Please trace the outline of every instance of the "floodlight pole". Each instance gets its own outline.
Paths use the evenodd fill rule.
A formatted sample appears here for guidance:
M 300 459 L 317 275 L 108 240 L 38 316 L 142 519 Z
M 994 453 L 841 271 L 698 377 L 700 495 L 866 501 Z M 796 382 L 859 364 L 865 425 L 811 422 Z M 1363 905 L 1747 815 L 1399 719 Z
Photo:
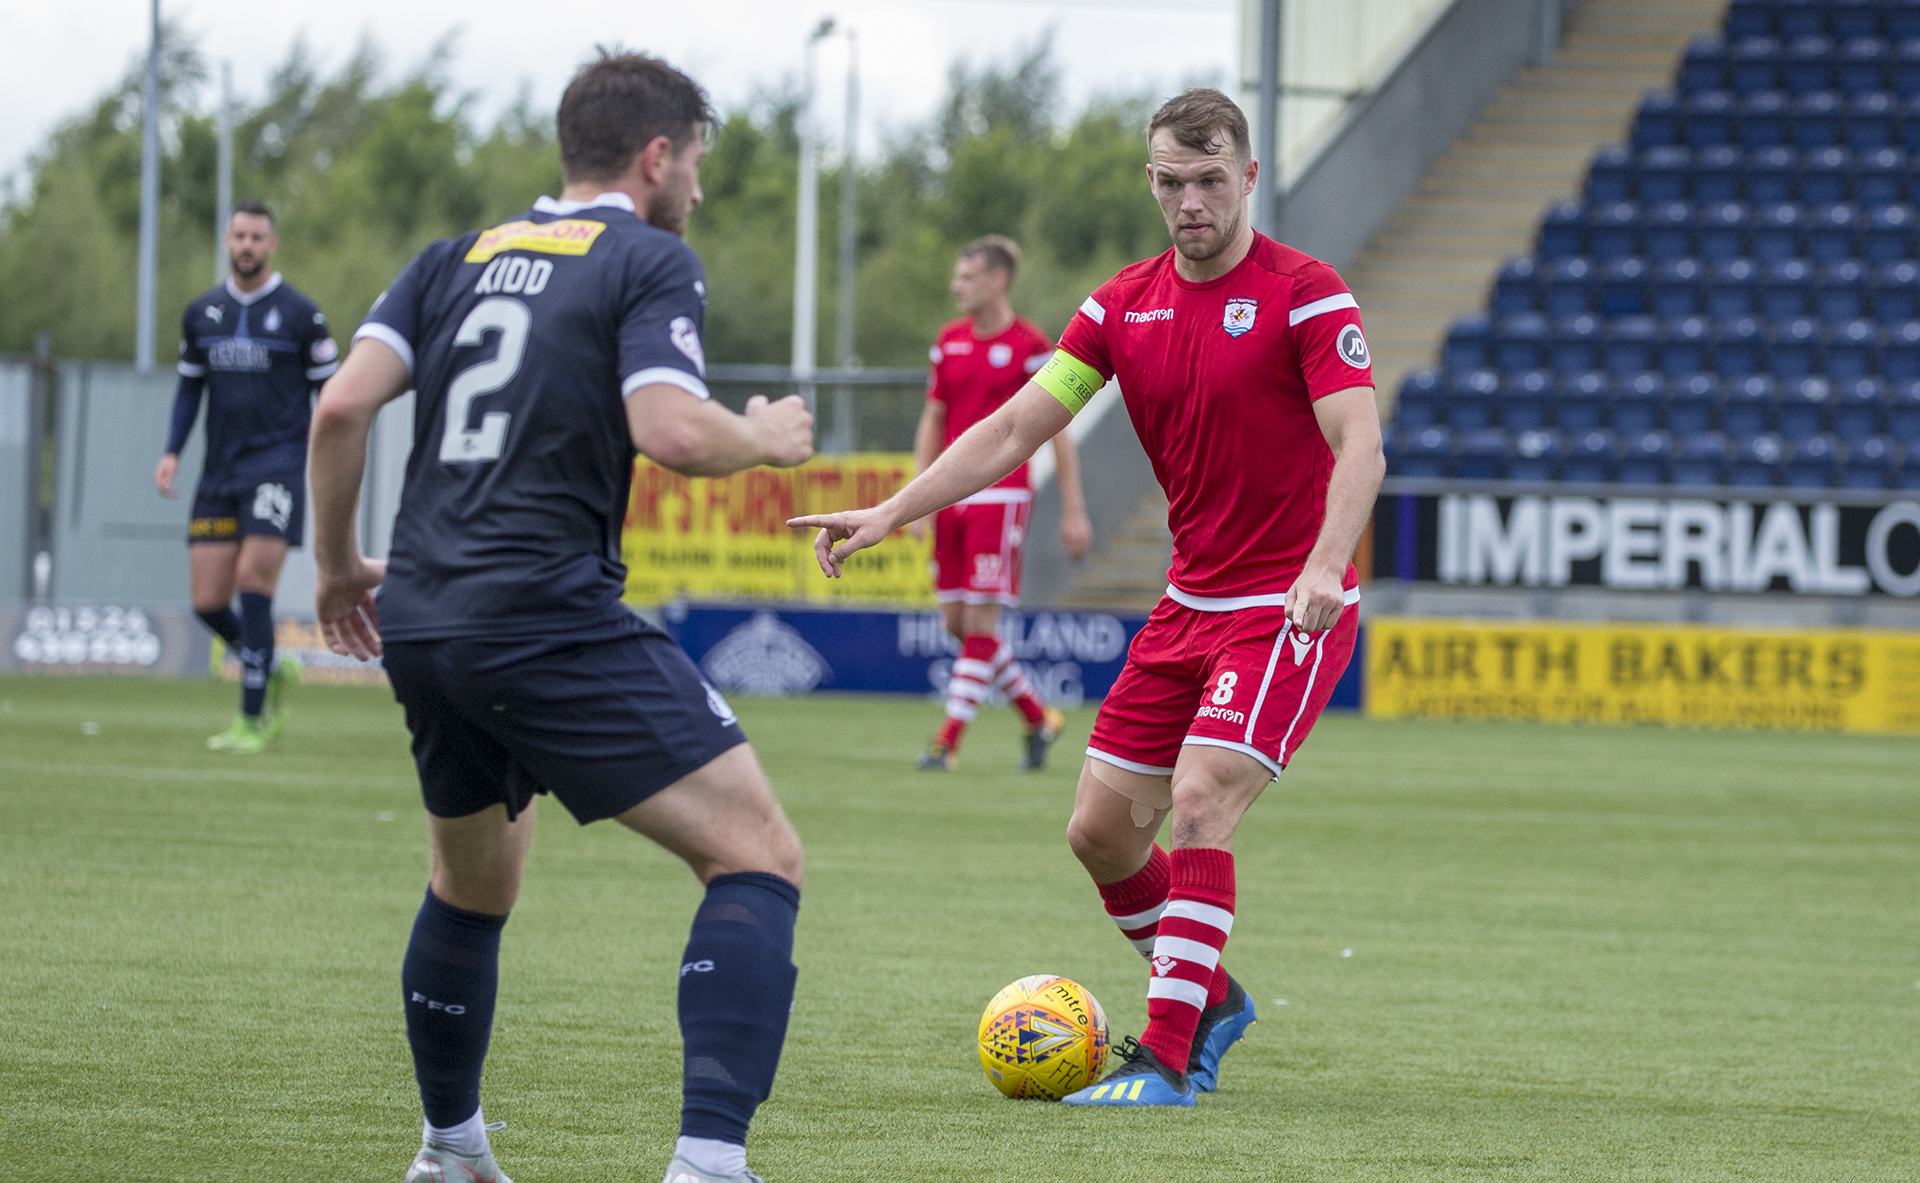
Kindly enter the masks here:
M 139 374 L 151 374 L 154 364 L 155 341 L 159 183 L 159 70 L 160 40 L 159 0 L 150 0 L 150 40 L 144 89 L 143 112 L 144 134 L 143 139 L 137 275 L 137 313 L 135 363 Z
M 1281 10 L 1280 0 L 1261 0 L 1259 35 L 1258 125 L 1260 140 L 1255 146 L 1255 156 L 1259 163 L 1253 198 L 1252 220 L 1256 229 L 1272 236 L 1278 231 L 1274 196 L 1278 191 L 1280 160 L 1278 147 L 1281 140 L 1277 123 L 1279 112 L 1279 54 Z
M 231 61 L 223 61 L 221 69 L 220 105 L 217 116 L 217 157 L 214 284 L 221 284 L 228 276 L 230 262 L 226 239 L 231 216 L 233 197 L 233 130 L 232 126 Z
M 857 63 L 857 42 L 855 32 L 849 27 L 846 32 L 848 56 L 843 136 L 838 237 L 838 303 L 836 333 L 836 365 L 849 370 L 856 365 L 855 351 L 857 262 L 859 86 Z M 853 388 L 844 384 L 835 391 L 835 427 L 829 451 L 844 453 L 855 450 Z
M 813 121 L 817 44 L 834 30 L 834 18 L 826 17 L 810 33 L 806 44 L 803 89 L 797 126 L 799 138 L 799 170 L 797 208 L 795 282 L 791 356 L 792 382 L 810 410 L 815 406 L 816 336 L 817 330 L 818 140 Z

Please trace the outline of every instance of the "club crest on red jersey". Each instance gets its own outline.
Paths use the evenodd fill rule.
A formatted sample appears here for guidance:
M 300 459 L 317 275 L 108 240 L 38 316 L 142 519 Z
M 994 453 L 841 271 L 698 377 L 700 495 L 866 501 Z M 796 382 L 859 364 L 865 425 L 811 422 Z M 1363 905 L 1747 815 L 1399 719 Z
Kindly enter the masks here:
M 1223 322 L 1223 330 L 1231 337 L 1237 337 L 1251 330 L 1254 326 L 1257 309 L 1257 300 L 1250 298 L 1233 298 L 1226 301 Z

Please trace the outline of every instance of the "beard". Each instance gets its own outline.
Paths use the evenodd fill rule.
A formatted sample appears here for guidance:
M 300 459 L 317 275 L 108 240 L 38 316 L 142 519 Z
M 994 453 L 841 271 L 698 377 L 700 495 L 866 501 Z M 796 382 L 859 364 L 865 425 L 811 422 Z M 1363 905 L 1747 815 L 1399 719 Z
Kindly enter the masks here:
M 691 204 L 685 187 L 676 175 L 671 182 L 654 192 L 648 202 L 644 218 L 649 224 L 673 234 L 684 237 L 687 218 Z
M 1233 211 L 1224 222 L 1216 224 L 1211 233 L 1199 240 L 1185 239 L 1175 235 L 1174 242 L 1175 250 L 1185 259 L 1196 262 L 1202 262 L 1215 258 L 1226 250 L 1238 238 L 1245 220 L 1245 207 L 1243 203 Z
M 266 265 L 266 261 L 263 257 L 235 255 L 231 258 L 230 263 L 233 274 L 243 280 L 252 280 L 260 274 Z

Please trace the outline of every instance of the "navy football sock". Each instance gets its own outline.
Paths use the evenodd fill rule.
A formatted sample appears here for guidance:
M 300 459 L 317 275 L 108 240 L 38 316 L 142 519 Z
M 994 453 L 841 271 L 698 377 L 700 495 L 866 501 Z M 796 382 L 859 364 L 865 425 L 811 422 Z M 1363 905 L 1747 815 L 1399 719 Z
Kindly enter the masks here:
M 222 639 L 230 650 L 238 650 L 242 643 L 242 635 L 241 622 L 232 610 L 230 605 L 224 605 L 216 609 L 196 612 L 200 620 L 216 635 Z
M 790 959 L 800 891 L 782 877 L 749 871 L 714 878 L 696 915 L 680 971 L 678 1007 L 684 1046 L 683 1115 L 680 1136 L 744 1144 L 749 1123 L 758 1105 L 770 1095 L 788 1024 L 797 970 Z
M 500 935 L 508 917 L 469 912 L 442 902 L 429 890 L 415 921 L 402 972 L 406 1025 L 426 1117 L 430 1125 L 445 1128 L 458 1125 L 478 1112 L 481 1073 L 489 1042 L 497 988 Z
M 242 591 L 240 595 L 242 624 L 242 645 L 238 653 L 242 668 L 242 710 L 244 714 L 257 717 L 261 713 L 265 698 L 268 674 L 271 670 L 274 650 L 274 638 L 270 596 L 255 592 Z

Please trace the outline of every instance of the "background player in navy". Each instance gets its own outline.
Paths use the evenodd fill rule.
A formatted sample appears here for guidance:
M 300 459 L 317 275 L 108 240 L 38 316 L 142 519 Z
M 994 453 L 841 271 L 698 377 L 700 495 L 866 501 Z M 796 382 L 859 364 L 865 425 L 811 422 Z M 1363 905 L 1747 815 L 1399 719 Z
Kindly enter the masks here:
M 324 316 L 313 302 L 269 269 L 277 244 L 271 212 L 256 200 L 236 205 L 226 236 L 232 271 L 227 281 L 189 303 L 183 316 L 178 387 L 166 449 L 154 473 L 159 492 L 172 498 L 179 457 L 196 419 L 203 391 L 207 394 L 206 463 L 194 496 L 189 537 L 192 605 L 206 625 L 239 655 L 242 668 L 242 710 L 229 730 L 208 740 L 210 749 L 254 753 L 283 729 L 287 716 L 285 689 L 300 678 L 297 658 L 275 662 L 271 603 L 288 548 L 302 542 L 306 486 L 305 461 L 313 389 L 338 369 L 337 349 Z M 242 609 L 238 617 L 231 607 L 237 586 Z
M 681 856 L 707 888 L 677 973 L 685 1060 L 683 1120 L 668 1183 L 747 1183 L 744 1135 L 773 1082 L 793 996 L 792 938 L 801 876 L 801 849 L 731 711 L 675 643 L 624 607 L 620 538 L 636 451 L 684 474 L 719 475 L 762 464 L 797 465 L 811 454 L 811 418 L 800 399 L 752 400 L 743 417 L 708 400 L 701 343 L 705 287 L 700 261 L 681 238 L 712 113 L 699 86 L 659 60 L 626 53 L 586 65 L 566 88 L 557 117 L 565 190 L 499 226 L 427 247 L 377 302 L 315 412 L 312 443 L 319 620 L 335 651 L 383 659 L 410 728 L 430 823 L 432 874 L 402 970 L 407 1027 L 426 1116 L 426 1133 L 407 1180 L 500 1180 L 480 1112 L 479 1087 L 494 1006 L 500 932 L 514 903 L 534 826 L 536 793 L 551 792 L 582 823 L 612 817 Z M 363 559 L 353 529 L 369 427 L 381 404 L 417 389 L 414 443 L 388 563 Z

